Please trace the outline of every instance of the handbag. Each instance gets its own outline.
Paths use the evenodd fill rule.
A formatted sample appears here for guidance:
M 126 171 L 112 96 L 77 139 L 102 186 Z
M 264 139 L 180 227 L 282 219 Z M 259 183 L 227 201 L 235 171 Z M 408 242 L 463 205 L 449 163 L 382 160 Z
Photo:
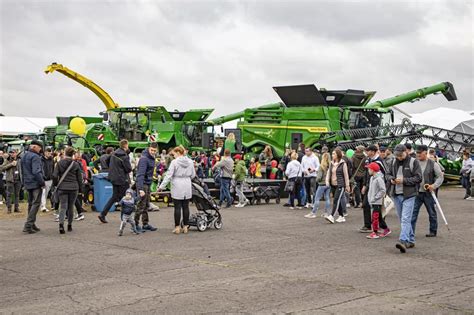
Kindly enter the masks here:
M 291 180 L 287 180 L 286 184 L 285 185 L 284 191 L 287 192 L 293 192 L 295 188 L 295 181 Z
M 58 203 L 59 201 L 58 189 L 61 184 L 64 180 L 67 175 L 72 168 L 75 162 L 73 161 L 72 161 L 69 166 L 64 173 L 60 179 L 57 185 L 52 190 L 52 196 L 54 203 Z

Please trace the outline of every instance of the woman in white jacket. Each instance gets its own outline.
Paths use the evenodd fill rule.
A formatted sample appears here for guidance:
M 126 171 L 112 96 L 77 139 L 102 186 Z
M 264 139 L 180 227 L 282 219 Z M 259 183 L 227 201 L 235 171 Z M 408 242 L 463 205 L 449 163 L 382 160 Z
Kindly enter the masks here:
M 165 175 L 165 177 L 160 186 L 159 191 L 163 190 L 171 181 L 171 198 L 172 196 L 175 210 L 174 214 L 175 226 L 173 233 L 178 234 L 181 232 L 180 226 L 181 220 L 181 211 L 183 214 L 183 232 L 185 235 L 188 231 L 189 225 L 189 202 L 192 197 L 192 188 L 191 179 L 195 177 L 196 175 L 193 161 L 184 155 L 185 150 L 183 146 L 178 146 L 173 151 L 175 158 L 170 164 L 168 170 Z
M 298 205 L 302 204 L 301 196 L 302 180 L 302 168 L 300 163 L 297 159 L 298 155 L 295 151 L 291 155 L 291 160 L 288 164 L 285 173 L 287 177 L 289 182 L 294 182 L 294 187 L 292 191 L 289 191 L 290 195 L 289 204 L 290 202 L 290 209 L 294 209 L 294 203 L 295 197 L 298 201 Z M 300 206 L 297 208 L 302 209 L 302 207 Z

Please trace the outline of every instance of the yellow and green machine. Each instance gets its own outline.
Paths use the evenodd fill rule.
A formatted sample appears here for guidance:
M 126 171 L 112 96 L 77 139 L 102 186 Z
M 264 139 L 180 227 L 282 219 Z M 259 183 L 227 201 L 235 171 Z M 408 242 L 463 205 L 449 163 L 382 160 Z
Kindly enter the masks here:
M 70 131 L 64 132 L 67 127 L 64 123 L 60 124 L 62 133 L 68 135 L 67 140 L 75 139 L 73 146 L 91 148 L 100 153 L 105 146 L 117 146 L 120 140 L 124 138 L 128 139 L 132 150 L 140 150 L 147 147 L 151 142 L 157 142 L 163 150 L 180 144 L 192 151 L 213 151 L 216 147 L 214 128 L 230 121 L 237 120 L 237 128 L 224 130 L 226 135 L 231 132 L 235 133 L 238 151 L 257 154 L 267 145 L 271 146 L 275 157 L 282 156 L 287 148 L 296 149 L 299 143 L 304 143 L 306 147 L 315 148 L 323 146 L 340 146 L 346 149 L 353 148 L 358 145 L 376 143 L 390 146 L 402 142 L 422 143 L 437 149 L 442 153 L 457 154 L 474 145 L 474 136 L 430 126 L 413 124 L 408 119 L 399 124 L 394 124 L 394 112 L 396 105 L 406 102 L 415 102 L 430 95 L 441 94 L 450 102 L 457 99 L 453 85 L 449 81 L 418 89 L 382 100 L 372 101 L 376 92 L 350 89 L 346 90 L 336 90 L 318 89 L 314 84 L 290 86 L 278 86 L 273 88 L 282 101 L 248 109 L 216 118 L 208 119 L 214 109 L 198 109 L 186 111 L 168 111 L 164 106 L 146 106 L 124 107 L 118 105 L 107 92 L 91 80 L 80 74 L 59 64 L 53 63 L 46 68 L 45 73 L 59 72 L 86 87 L 99 97 L 107 109 L 102 113 L 102 118 L 86 121 L 84 134 L 74 135 Z M 46 132 L 50 139 L 53 132 Z

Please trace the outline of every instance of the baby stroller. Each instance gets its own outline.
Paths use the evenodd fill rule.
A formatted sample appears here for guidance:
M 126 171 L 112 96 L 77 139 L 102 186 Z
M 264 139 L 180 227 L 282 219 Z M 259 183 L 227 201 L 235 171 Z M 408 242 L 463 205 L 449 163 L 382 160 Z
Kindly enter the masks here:
M 260 204 L 263 199 L 267 204 L 269 203 L 271 199 L 275 199 L 276 203 L 279 204 L 280 202 L 280 187 L 278 186 L 259 186 L 254 188 L 254 191 L 256 200 L 256 204 Z
M 222 228 L 223 224 L 221 215 L 219 211 L 219 207 L 215 200 L 208 194 L 207 194 L 202 186 L 195 181 L 192 181 L 192 201 L 195 205 L 198 211 L 197 213 L 191 215 L 189 221 L 189 225 L 197 227 L 198 231 L 202 232 L 212 226 L 218 230 Z

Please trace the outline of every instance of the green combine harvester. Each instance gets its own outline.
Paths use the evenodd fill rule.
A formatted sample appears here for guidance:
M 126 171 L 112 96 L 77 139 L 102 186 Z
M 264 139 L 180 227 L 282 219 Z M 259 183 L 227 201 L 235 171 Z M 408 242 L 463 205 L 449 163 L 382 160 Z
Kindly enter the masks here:
M 63 144 L 71 143 L 71 139 L 75 139 L 74 146 L 101 152 L 106 146 L 116 146 L 123 137 L 129 140 L 131 149 L 139 151 L 145 148 L 152 142 L 158 142 L 161 149 L 167 149 L 181 144 L 190 150 L 211 152 L 216 149 L 215 128 L 227 122 L 237 120 L 237 129 L 225 129 L 225 135 L 233 132 L 237 138 L 237 150 L 257 155 L 267 145 L 271 146 L 275 157 L 281 157 L 287 149 L 296 149 L 300 142 L 311 148 L 340 146 L 344 149 L 354 148 L 360 144 L 365 145 L 376 143 L 392 146 L 398 143 L 411 142 L 418 144 L 422 143 L 439 150 L 442 155 L 455 160 L 463 150 L 474 145 L 473 135 L 464 134 L 430 126 L 413 124 L 406 119 L 400 124 L 394 124 L 394 109 L 397 110 L 396 105 L 406 102 L 415 102 L 432 94 L 443 94 L 449 102 L 457 99 L 453 85 L 449 81 L 415 90 L 382 100 L 372 101 L 375 91 L 351 90 L 333 90 L 319 89 L 314 85 L 281 86 L 273 88 L 282 101 L 247 109 L 239 112 L 213 119 L 209 119 L 213 109 L 197 109 L 184 112 L 168 110 L 162 106 L 121 107 L 99 86 L 87 78 L 59 64 L 53 63 L 45 69 L 46 74 L 57 71 L 86 87 L 99 97 L 106 108 L 102 121 L 88 121 L 84 135 L 72 135 L 67 131 L 68 138 L 63 138 Z M 62 135 L 67 125 L 60 124 Z

